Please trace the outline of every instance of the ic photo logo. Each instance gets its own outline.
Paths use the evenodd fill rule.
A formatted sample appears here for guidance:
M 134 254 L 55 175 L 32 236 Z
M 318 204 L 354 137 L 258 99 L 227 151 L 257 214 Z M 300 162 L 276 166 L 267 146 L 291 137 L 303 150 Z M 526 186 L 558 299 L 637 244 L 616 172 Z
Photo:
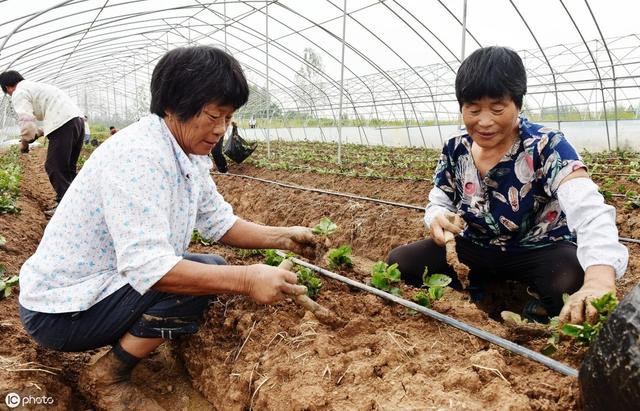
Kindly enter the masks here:
M 5 404 L 10 408 L 15 408 L 19 406 L 21 402 L 21 398 L 19 394 L 11 392 L 5 396 Z
M 5 404 L 11 409 L 15 408 L 21 405 L 23 406 L 34 405 L 53 405 L 54 401 L 53 397 L 43 396 L 34 396 L 30 395 L 26 396 L 21 396 L 17 393 L 9 392 L 5 397 Z

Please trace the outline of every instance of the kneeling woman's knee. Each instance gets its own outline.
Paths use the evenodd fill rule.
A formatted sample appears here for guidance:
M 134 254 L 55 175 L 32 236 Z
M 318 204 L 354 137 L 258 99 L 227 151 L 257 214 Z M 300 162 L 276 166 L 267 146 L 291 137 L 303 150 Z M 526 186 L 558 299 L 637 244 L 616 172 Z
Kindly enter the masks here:
M 134 336 L 145 338 L 156 338 L 173 339 L 183 335 L 195 334 L 199 328 L 204 313 L 208 308 L 213 296 L 197 296 L 175 295 L 170 299 L 166 299 L 156 306 L 152 307 L 137 320 L 129 331 Z
M 424 270 L 424 266 L 420 266 L 420 263 L 414 260 L 411 247 L 407 245 L 403 245 L 395 248 L 390 252 L 387 258 L 387 265 L 398 264 L 398 268 L 401 273 L 403 281 L 408 284 L 420 287 L 422 284 L 422 271 Z

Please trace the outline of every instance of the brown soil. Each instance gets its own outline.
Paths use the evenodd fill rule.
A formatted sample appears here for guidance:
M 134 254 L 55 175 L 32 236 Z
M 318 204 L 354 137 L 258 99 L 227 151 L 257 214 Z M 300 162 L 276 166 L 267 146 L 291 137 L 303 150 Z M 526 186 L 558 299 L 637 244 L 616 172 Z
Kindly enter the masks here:
M 329 328 L 291 301 L 262 307 L 242 297 L 221 297 L 213 304 L 199 333 L 161 350 L 136 369 L 133 382 L 168 409 L 438 409 L 573 409 L 578 407 L 578 391 L 576 381 L 443 324 L 337 282 L 325 278 L 318 302 L 347 321 L 343 327 Z M 331 239 L 336 245 L 350 244 L 358 258 L 355 269 L 341 274 L 366 282 L 368 270 L 359 268 L 385 258 L 393 247 L 425 237 L 420 211 L 283 188 L 230 176 L 215 176 L 217 185 L 238 215 L 250 220 L 273 225 L 313 225 L 323 216 L 330 216 L 340 229 Z M 17 296 L 0 300 L 0 327 L 3 337 L 0 347 L 0 405 L 6 392 L 52 396 L 56 401 L 54 409 L 88 409 L 87 401 L 76 391 L 77 373 L 89 362 L 91 353 L 63 354 L 38 347 L 23 331 L 17 313 Z M 9 242 L 0 252 L 0 260 L 13 274 L 36 248 L 46 223 L 42 210 L 52 203 L 53 194 L 43 169 L 44 150 L 36 150 L 23 158 L 25 172 L 19 204 L 23 211 L 17 215 L 0 215 L 0 230 Z M 231 167 L 234 172 L 419 205 L 425 204 L 429 183 L 350 178 L 304 173 L 268 171 L 249 166 Z M 544 335 L 524 339 L 470 303 L 464 293 L 450 291 L 435 305 L 436 310 L 536 350 L 546 343 Z M 640 213 L 626 208 L 617 202 L 620 236 L 640 238 Z M 640 245 L 627 244 L 632 254 L 628 272 L 619 285 L 620 298 L 640 280 Z M 219 253 L 233 264 L 258 262 L 258 258 L 226 247 L 193 245 L 191 251 Z M 564 340 L 555 358 L 577 368 L 585 350 Z M 183 359 L 188 372 L 188 378 L 176 357 Z M 405 297 L 416 291 L 403 286 Z M 15 371 L 28 368 L 40 371 Z

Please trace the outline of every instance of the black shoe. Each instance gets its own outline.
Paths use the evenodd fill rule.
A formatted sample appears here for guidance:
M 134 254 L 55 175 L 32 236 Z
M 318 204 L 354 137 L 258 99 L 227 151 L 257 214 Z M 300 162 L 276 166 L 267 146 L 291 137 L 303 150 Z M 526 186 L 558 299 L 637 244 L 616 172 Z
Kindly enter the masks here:
M 548 312 L 541 302 L 537 299 L 530 299 L 526 304 L 522 311 L 522 318 L 526 319 L 532 322 L 535 322 L 543 324 L 549 324 L 549 319 Z

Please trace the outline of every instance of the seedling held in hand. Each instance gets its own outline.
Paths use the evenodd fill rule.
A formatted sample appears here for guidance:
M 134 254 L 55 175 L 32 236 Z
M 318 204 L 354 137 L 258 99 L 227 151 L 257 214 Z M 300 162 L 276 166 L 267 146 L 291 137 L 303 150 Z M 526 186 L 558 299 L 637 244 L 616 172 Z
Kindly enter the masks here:
M 541 352 L 546 355 L 551 355 L 556 351 L 561 335 L 563 335 L 571 337 L 580 343 L 587 346 L 590 345 L 602 328 L 610 314 L 614 311 L 618 304 L 617 298 L 611 293 L 607 293 L 601 297 L 591 301 L 592 306 L 596 309 L 598 316 L 597 321 L 593 324 L 585 321 L 582 325 L 574 324 L 560 324 L 559 317 L 554 317 L 550 320 L 549 327 L 551 334 L 546 345 L 542 348 Z M 565 304 L 569 297 L 569 294 L 563 294 L 563 300 Z
M 311 229 L 314 234 L 326 236 L 334 233 L 338 228 L 336 224 L 331 221 L 328 217 L 322 217 L 319 224 L 318 224 Z
M 316 300 L 319 293 L 323 285 L 321 280 L 315 275 L 311 269 L 305 267 L 299 266 L 296 271 L 298 278 L 298 284 L 303 285 L 307 287 L 307 294 L 311 299 Z

